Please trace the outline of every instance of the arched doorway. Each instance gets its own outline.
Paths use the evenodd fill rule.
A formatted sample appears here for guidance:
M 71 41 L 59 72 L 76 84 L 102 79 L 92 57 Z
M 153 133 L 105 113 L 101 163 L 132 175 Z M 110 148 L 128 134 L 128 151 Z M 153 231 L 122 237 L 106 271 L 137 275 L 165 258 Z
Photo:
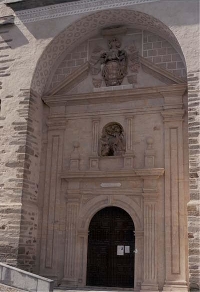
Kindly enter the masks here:
M 134 224 L 129 214 L 122 209 L 117 207 L 106 207 L 95 214 L 91 221 L 89 226 L 88 247 L 87 272 L 87 286 L 120 287 L 134 287 L 134 253 L 135 245 Z

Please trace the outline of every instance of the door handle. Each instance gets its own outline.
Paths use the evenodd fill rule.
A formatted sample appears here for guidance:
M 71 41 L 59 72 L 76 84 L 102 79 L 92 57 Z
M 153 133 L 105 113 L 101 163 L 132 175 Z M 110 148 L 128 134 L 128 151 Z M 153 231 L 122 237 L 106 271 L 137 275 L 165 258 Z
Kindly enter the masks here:
M 134 253 L 138 253 L 138 250 L 136 249 L 132 252 Z

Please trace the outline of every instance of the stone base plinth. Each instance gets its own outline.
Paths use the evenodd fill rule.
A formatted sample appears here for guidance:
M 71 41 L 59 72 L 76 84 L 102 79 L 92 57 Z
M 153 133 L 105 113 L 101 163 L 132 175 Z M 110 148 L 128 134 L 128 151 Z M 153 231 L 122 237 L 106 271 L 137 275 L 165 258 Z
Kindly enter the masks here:
M 171 284 L 169 285 L 165 285 L 163 288 L 163 292 L 165 291 L 168 292 L 188 292 L 188 287 L 185 285 L 175 285 Z
M 143 284 L 141 287 L 141 288 L 140 292 L 151 292 L 160 291 L 158 289 L 158 285 L 154 284 Z
M 60 287 L 76 287 L 77 285 L 77 281 L 72 279 L 63 278 L 61 283 Z

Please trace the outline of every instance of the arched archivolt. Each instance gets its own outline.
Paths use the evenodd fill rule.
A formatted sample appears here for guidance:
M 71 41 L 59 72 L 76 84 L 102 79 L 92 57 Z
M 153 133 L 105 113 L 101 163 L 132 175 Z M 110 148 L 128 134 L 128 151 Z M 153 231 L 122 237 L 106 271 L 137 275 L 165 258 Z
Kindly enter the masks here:
M 101 196 L 98 196 L 86 203 L 80 211 L 80 214 L 78 219 L 79 231 L 83 232 L 87 232 L 89 227 L 90 222 L 93 216 L 100 210 L 106 207 L 118 207 L 122 209 L 128 213 L 132 219 L 134 223 L 136 231 L 143 230 L 142 210 L 141 209 L 133 200 L 126 196 L 117 195 L 119 196 L 112 198 L 108 198 L 110 197 L 103 195 L 99 195 Z
M 66 54 L 71 51 L 79 44 L 89 38 L 94 36 L 99 33 L 102 28 L 110 26 L 119 25 L 132 26 L 139 29 L 147 30 L 160 36 L 166 39 L 182 56 L 182 52 L 179 44 L 173 32 L 164 24 L 159 20 L 147 14 L 135 10 L 119 9 L 114 9 L 112 10 L 106 10 L 94 13 L 84 17 L 70 25 L 51 41 L 43 53 L 38 62 L 33 76 L 31 88 L 35 93 L 41 94 L 44 92 L 50 75 L 54 73 L 57 67 L 56 64 L 59 64 Z

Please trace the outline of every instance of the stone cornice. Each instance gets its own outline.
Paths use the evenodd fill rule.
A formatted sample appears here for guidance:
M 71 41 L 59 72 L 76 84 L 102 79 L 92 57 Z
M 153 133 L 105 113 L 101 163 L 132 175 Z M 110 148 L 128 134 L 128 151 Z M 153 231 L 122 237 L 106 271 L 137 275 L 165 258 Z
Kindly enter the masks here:
M 162 111 L 161 114 L 163 117 L 164 122 L 171 122 L 177 120 L 179 121 L 182 120 L 185 113 L 185 110 L 183 109 L 169 109 Z
M 46 123 L 50 131 L 51 130 L 59 130 L 66 129 L 67 120 L 65 116 L 55 116 L 57 117 L 52 117 L 48 119 Z
M 141 88 L 126 90 L 120 91 L 122 90 L 116 91 L 96 92 L 72 95 L 64 95 L 44 96 L 43 99 L 44 103 L 51 107 L 53 106 L 64 105 L 88 104 L 108 102 L 116 101 L 121 102 L 135 99 L 163 97 L 165 94 L 173 92 L 173 96 L 182 96 L 188 86 L 185 84 L 179 84 L 177 85 L 165 86 L 151 87 Z
M 164 169 L 162 168 L 154 168 L 150 169 L 139 169 L 129 170 L 111 171 L 107 172 L 99 171 L 84 171 L 70 172 L 70 171 L 62 173 L 60 176 L 62 179 L 71 180 L 90 179 L 113 178 L 126 179 L 132 177 L 138 177 L 142 179 L 147 177 L 150 179 L 152 178 L 156 179 L 164 174 Z
M 46 6 L 38 8 L 22 10 L 23 11 L 17 11 L 16 14 L 19 20 L 24 23 L 34 22 L 49 19 L 64 17 L 68 15 L 72 15 L 90 12 L 98 11 L 100 10 L 116 8 L 129 6 L 134 4 L 138 4 L 156 2 L 161 0 L 114 0 L 116 1 L 110 0 L 83 0 L 81 1 L 64 3 L 60 4 Z M 17 19 L 15 22 L 18 23 Z

